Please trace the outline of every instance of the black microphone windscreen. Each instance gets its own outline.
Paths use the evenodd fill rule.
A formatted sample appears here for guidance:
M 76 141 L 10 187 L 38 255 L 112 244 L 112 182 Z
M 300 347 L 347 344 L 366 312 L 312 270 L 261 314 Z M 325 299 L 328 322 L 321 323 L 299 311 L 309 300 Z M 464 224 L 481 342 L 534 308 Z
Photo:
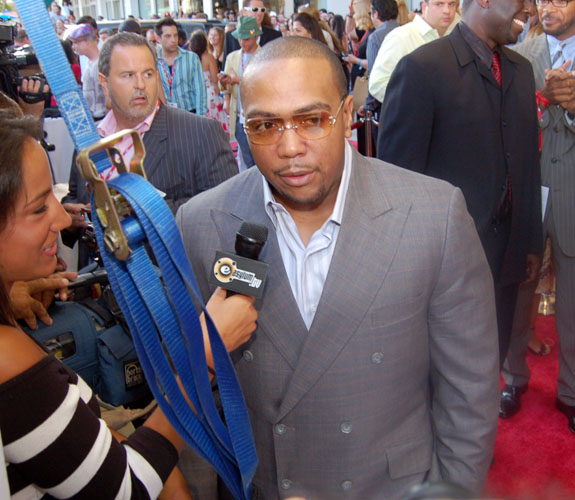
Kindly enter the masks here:
M 242 237 L 257 241 L 258 242 L 265 243 L 267 240 L 268 232 L 268 228 L 263 225 L 251 222 L 243 222 L 237 234 L 242 236 Z

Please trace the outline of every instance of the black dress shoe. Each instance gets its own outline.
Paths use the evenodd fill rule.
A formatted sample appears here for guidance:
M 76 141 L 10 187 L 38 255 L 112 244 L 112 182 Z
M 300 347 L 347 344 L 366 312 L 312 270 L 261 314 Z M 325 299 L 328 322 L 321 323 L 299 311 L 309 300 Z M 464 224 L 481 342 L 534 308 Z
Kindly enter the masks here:
M 562 402 L 561 400 L 557 399 L 556 402 L 556 408 L 560 411 L 567 417 L 568 421 L 568 425 L 571 432 L 575 434 L 575 406 L 570 406 Z
M 500 401 L 499 417 L 505 419 L 512 417 L 521 409 L 521 403 L 520 399 L 522 394 L 526 392 L 528 386 L 526 384 L 522 386 L 505 385 L 502 391 Z

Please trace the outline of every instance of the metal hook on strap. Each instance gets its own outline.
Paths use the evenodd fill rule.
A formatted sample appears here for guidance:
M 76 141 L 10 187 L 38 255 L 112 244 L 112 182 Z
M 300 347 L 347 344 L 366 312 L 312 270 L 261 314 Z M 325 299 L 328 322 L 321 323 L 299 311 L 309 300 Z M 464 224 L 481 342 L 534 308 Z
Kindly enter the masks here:
M 108 251 L 114 254 L 116 258 L 123 261 L 128 259 L 132 252 L 129 246 L 127 238 L 122 227 L 122 221 L 132 214 L 132 209 L 123 196 L 116 191 L 109 188 L 105 180 L 100 177 L 98 170 L 92 158 L 94 154 L 105 151 L 119 174 L 128 172 L 122 155 L 114 146 L 122 140 L 127 135 L 131 136 L 134 148 L 134 153 L 130 161 L 129 171 L 137 174 L 146 179 L 143 163 L 145 156 L 145 149 L 140 134 L 135 130 L 131 129 L 118 132 L 100 140 L 80 151 L 77 157 L 77 165 L 82 175 L 89 183 L 94 193 L 94 201 L 97 215 L 104 229 L 104 243 Z

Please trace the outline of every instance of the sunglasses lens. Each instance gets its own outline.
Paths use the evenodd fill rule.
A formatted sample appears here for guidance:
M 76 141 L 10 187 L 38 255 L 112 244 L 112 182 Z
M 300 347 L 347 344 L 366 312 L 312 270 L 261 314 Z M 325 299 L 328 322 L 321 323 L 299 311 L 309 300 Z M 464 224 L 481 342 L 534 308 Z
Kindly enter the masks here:
M 284 130 L 291 128 L 302 138 L 308 140 L 318 140 L 328 135 L 331 131 L 330 116 L 327 112 L 316 113 L 294 116 L 291 121 L 292 125 L 286 126 L 282 119 L 276 119 L 258 118 L 250 119 L 246 122 L 245 129 L 251 143 L 259 145 L 266 145 L 275 144 L 279 139 Z
M 246 132 L 251 142 L 255 144 L 264 145 L 276 143 L 281 133 L 280 130 L 283 126 L 283 120 L 279 119 L 263 119 L 254 118 L 256 119 L 251 119 L 246 122 L 245 127 Z

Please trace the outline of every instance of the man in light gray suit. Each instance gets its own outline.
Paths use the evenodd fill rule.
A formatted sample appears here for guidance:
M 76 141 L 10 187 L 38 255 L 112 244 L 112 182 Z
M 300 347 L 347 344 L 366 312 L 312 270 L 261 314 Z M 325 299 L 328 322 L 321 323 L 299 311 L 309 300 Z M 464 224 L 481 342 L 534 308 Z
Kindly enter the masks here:
M 490 464 L 497 425 L 498 385 L 498 350 L 492 279 L 474 224 L 466 209 L 461 191 L 446 183 L 358 155 L 346 141 L 351 135 L 353 104 L 339 60 L 323 43 L 291 36 L 272 41 L 255 54 L 246 69 L 241 89 L 248 136 L 257 166 L 188 201 L 178 212 L 177 220 L 203 295 L 210 294 L 209 278 L 216 250 L 233 251 L 235 234 L 244 220 L 266 225 L 270 233 L 259 259 L 271 264 L 262 299 L 257 300 L 258 327 L 251 341 L 236 352 L 238 374 L 249 410 L 259 458 L 254 484 L 266 500 L 294 497 L 314 499 L 400 499 L 412 485 L 428 479 L 444 479 L 480 493 Z
M 545 33 L 512 48 L 529 59 L 533 66 L 539 107 L 541 113 L 542 147 L 541 164 L 543 185 L 550 188 L 544 224 L 545 233 L 551 237 L 556 276 L 556 322 L 559 339 L 559 371 L 557 408 L 567 416 L 570 430 L 575 433 L 575 193 L 575 73 L 571 71 L 575 57 L 575 2 L 566 0 L 537 0 L 539 16 Z M 515 330 L 503 371 L 506 383 L 501 400 L 501 416 L 508 417 L 519 411 L 521 394 L 526 390 L 529 377 L 529 372 L 525 359 L 529 334 L 524 335 Z

